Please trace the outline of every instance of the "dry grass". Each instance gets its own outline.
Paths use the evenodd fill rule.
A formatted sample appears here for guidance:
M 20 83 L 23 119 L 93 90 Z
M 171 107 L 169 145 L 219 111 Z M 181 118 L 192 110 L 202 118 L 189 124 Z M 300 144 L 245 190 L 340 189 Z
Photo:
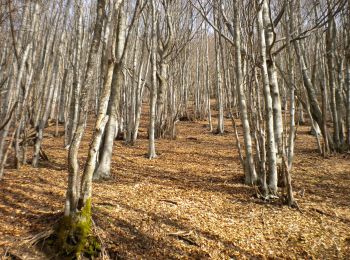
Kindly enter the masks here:
M 228 132 L 221 136 L 208 133 L 205 122 L 179 122 L 179 132 L 177 140 L 158 140 L 156 145 L 159 158 L 149 161 L 145 156 L 147 149 L 146 128 L 141 128 L 140 139 L 134 147 L 128 146 L 121 141 L 115 143 L 111 180 L 94 184 L 93 212 L 95 221 L 111 258 L 132 259 L 208 259 L 236 259 L 264 258 L 350 259 L 350 154 L 333 156 L 324 160 L 317 152 L 314 137 L 307 135 L 307 127 L 300 127 L 296 147 L 296 158 L 292 174 L 296 198 L 303 212 L 293 210 L 279 203 L 267 204 L 255 198 L 253 188 L 243 185 L 243 176 L 234 142 L 232 128 L 227 121 L 226 128 Z M 31 166 L 24 166 L 18 171 L 9 169 L 0 183 L 0 254 L 8 253 L 26 259 L 43 259 L 48 258 L 37 248 L 27 248 L 18 245 L 23 239 L 44 230 L 55 220 L 62 210 L 67 178 L 67 151 L 63 149 L 63 137 L 45 139 L 44 148 L 52 162 L 34 170 Z M 81 162 L 85 160 L 91 131 L 91 126 L 81 148 Z M 54 132 L 49 128 L 47 132 Z

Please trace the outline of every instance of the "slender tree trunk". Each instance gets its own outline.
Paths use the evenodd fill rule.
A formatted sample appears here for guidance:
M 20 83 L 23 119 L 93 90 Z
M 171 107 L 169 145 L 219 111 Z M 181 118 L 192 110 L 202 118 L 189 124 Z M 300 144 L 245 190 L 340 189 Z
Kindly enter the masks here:
M 168 88 L 168 66 L 165 61 L 161 56 L 159 64 L 160 69 L 159 73 L 157 72 L 158 81 L 159 83 L 157 89 L 156 115 L 155 132 L 155 138 L 160 138 L 164 136 L 165 132 L 166 123 L 164 122 L 166 121 L 165 108 L 164 110 L 165 104 L 166 91 Z
M 281 157 L 282 151 L 283 125 L 281 103 L 278 82 L 276 68 L 274 58 L 271 52 L 275 41 L 275 37 L 274 26 L 271 17 L 271 13 L 268 1 L 263 1 L 263 21 L 264 29 L 266 44 L 266 60 L 269 79 L 271 95 L 272 97 L 273 112 L 274 130 L 275 141 L 279 157 Z
M 308 69 L 305 63 L 305 61 L 300 48 L 300 43 L 296 41 L 293 42 L 295 50 L 295 51 L 299 65 L 301 70 L 303 81 L 307 94 L 310 104 L 310 108 L 311 114 L 313 118 L 318 124 L 319 126 L 323 126 L 326 122 L 325 122 L 323 117 L 324 115 L 321 111 L 316 95 L 314 87 L 309 76 Z M 325 138 L 326 134 L 329 142 L 329 146 L 333 149 L 333 140 L 329 137 L 328 133 L 324 127 L 322 129 L 321 127 L 322 134 Z
M 260 46 L 262 59 L 261 71 L 263 80 L 263 88 L 264 92 L 266 117 L 267 135 L 267 140 L 269 167 L 269 188 L 272 193 L 275 194 L 277 193 L 277 168 L 276 149 L 274 133 L 273 115 L 272 100 L 271 96 L 269 78 L 266 60 L 266 43 L 264 30 L 263 15 L 263 7 L 260 7 L 258 11 L 258 17 L 257 21 L 258 25 L 259 39 Z
M 288 168 L 289 172 L 292 168 L 292 165 L 294 157 L 295 135 L 295 93 L 294 76 L 293 59 L 291 46 L 290 42 L 291 38 L 291 33 L 294 29 L 294 22 L 292 9 L 293 7 L 293 0 L 284 0 L 287 7 L 287 13 L 285 29 L 287 37 L 287 62 L 286 62 L 288 74 L 289 86 L 289 92 L 290 90 L 289 97 L 290 102 L 289 111 L 289 125 L 288 148 L 287 155 L 288 159 Z
M 254 184 L 257 180 L 257 176 L 255 168 L 253 156 L 251 135 L 250 131 L 250 127 L 246 102 L 246 99 L 244 91 L 242 71 L 241 50 L 241 43 L 239 17 L 239 11 L 240 13 L 239 5 L 239 1 L 235 0 L 234 5 L 234 29 L 235 49 L 236 77 L 238 96 L 240 111 L 241 118 L 243 129 L 246 158 L 245 159 L 245 184 Z
M 220 51 L 219 37 L 220 37 L 219 33 L 215 33 L 215 56 L 216 60 L 215 61 L 217 78 L 216 79 L 216 86 L 217 94 L 216 92 L 217 100 L 218 119 L 217 126 L 217 133 L 219 134 L 223 134 L 224 132 L 223 111 L 223 101 L 222 84 L 221 61 L 220 63 L 221 58 Z M 216 19 L 217 21 L 218 26 L 220 22 L 218 17 Z
M 346 68 L 346 78 L 347 96 L 347 103 L 346 101 L 347 106 L 346 110 L 347 118 L 347 142 L 349 149 L 350 147 L 350 50 L 347 52 L 349 52 L 348 54 Z
M 207 107 L 208 119 L 209 131 L 212 132 L 213 130 L 212 122 L 211 109 L 211 100 L 210 102 L 211 95 L 210 91 L 209 72 L 209 38 L 207 34 L 206 36 L 206 71 L 205 75 L 206 93 Z
M 150 103 L 149 126 L 148 135 L 149 141 L 148 154 L 148 158 L 151 159 L 157 157 L 155 146 L 155 127 L 156 113 L 157 91 L 157 49 L 156 51 L 157 45 L 157 38 L 156 33 L 157 27 L 156 8 L 154 0 L 151 0 L 152 18 L 152 27 L 151 57 L 152 73 L 151 77 L 152 81 L 150 89 Z
M 147 81 L 142 82 L 143 64 L 144 63 L 142 63 L 139 70 L 139 74 L 137 90 L 137 100 L 136 109 L 135 124 L 133 132 L 132 143 L 133 144 L 135 144 L 137 138 L 140 121 L 141 113 L 143 102 L 143 97 L 144 89 L 146 82 Z M 150 63 L 150 58 L 148 55 L 147 59 L 147 63 L 144 75 L 144 79 L 145 78 L 147 77 Z
M 327 65 L 329 82 L 328 83 L 330 90 L 330 102 L 332 114 L 333 122 L 333 138 L 334 144 L 336 149 L 338 149 L 340 145 L 339 128 L 339 123 L 337 110 L 336 95 L 336 87 L 334 75 L 335 70 L 334 63 L 334 57 L 335 55 L 334 50 L 334 46 L 336 38 L 335 23 L 334 18 L 330 18 L 328 24 L 326 36 L 327 56 L 326 54 L 327 60 Z M 327 8 L 331 8 L 330 6 Z M 328 15 L 332 15 L 331 13 Z
M 72 92 L 72 96 L 70 102 L 70 107 L 68 120 L 67 131 L 68 129 L 67 136 L 66 145 L 68 146 L 71 144 L 74 133 L 76 129 L 79 113 L 79 97 L 81 89 L 81 82 L 80 78 L 81 75 L 80 70 L 84 67 L 81 64 L 81 53 L 83 37 L 82 33 L 83 25 L 81 5 L 77 0 L 75 0 L 75 14 L 77 17 L 75 32 L 77 36 L 75 44 L 74 67 L 73 75 Z

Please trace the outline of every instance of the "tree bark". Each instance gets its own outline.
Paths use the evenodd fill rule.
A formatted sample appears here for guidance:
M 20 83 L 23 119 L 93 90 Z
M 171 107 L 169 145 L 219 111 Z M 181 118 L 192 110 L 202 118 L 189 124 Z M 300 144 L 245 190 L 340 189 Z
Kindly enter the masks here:
M 156 113 L 157 91 L 157 50 L 156 52 L 157 44 L 157 37 L 156 33 L 157 27 L 156 8 L 154 0 L 151 0 L 152 20 L 152 31 L 151 38 L 152 36 L 151 49 L 151 58 L 152 72 L 151 77 L 152 81 L 150 91 L 150 104 L 149 125 L 148 136 L 149 140 L 148 153 L 148 158 L 151 159 L 156 158 L 157 156 L 155 148 L 155 127 Z
M 238 96 L 240 111 L 241 118 L 243 129 L 246 158 L 245 159 L 245 184 L 254 184 L 257 180 L 257 176 L 254 163 L 252 147 L 252 144 L 248 114 L 243 84 L 241 53 L 241 42 L 240 27 L 239 20 L 240 22 L 239 13 L 240 12 L 239 5 L 239 0 L 234 0 L 234 29 L 235 49 L 236 77 Z
M 119 111 L 120 103 L 120 94 L 123 82 L 123 67 L 124 63 L 123 54 L 125 49 L 126 37 L 126 27 L 125 22 L 126 16 L 122 6 L 121 6 L 119 10 L 117 30 L 116 36 L 117 38 L 115 53 L 116 57 L 116 63 L 114 67 L 111 92 L 108 111 L 109 117 L 105 132 L 103 143 L 100 149 L 101 159 L 97 169 L 94 174 L 94 179 L 98 179 L 102 178 L 106 179 L 110 177 L 111 162 L 113 151 L 114 140 L 117 135 L 118 125 L 120 117 Z
M 272 193 L 275 194 L 277 193 L 277 166 L 276 149 L 274 133 L 274 127 L 272 101 L 270 89 L 269 77 L 266 59 L 266 44 L 263 19 L 263 6 L 261 6 L 258 11 L 258 15 L 257 24 L 259 36 L 259 41 L 261 52 L 262 59 L 261 70 L 263 81 L 263 89 L 265 102 L 265 106 L 267 133 L 267 140 L 269 167 L 269 188 Z M 262 1 L 265 2 L 266 0 Z

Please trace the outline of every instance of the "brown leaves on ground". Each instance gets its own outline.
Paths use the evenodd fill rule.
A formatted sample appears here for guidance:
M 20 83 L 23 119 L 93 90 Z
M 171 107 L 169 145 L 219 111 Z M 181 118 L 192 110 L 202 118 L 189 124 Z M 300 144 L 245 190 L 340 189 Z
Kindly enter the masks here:
M 94 183 L 93 213 L 95 222 L 99 229 L 111 258 L 134 259 L 185 259 L 192 258 L 201 259 L 300 258 L 315 259 L 350 258 L 350 154 L 333 156 L 324 160 L 317 152 L 314 137 L 307 135 L 307 127 L 300 127 L 297 139 L 296 159 L 292 173 L 295 196 L 302 211 L 293 210 L 276 202 L 272 204 L 265 203 L 255 197 L 253 188 L 243 185 L 243 175 L 231 126 L 225 125 L 229 132 L 220 136 L 207 132 L 206 121 L 196 122 L 179 122 L 177 140 L 158 140 L 156 146 L 159 157 L 149 161 L 145 156 L 147 149 L 146 128 L 141 128 L 140 137 L 135 146 L 129 146 L 120 141 L 115 143 L 111 180 Z M 63 209 L 67 177 L 67 152 L 63 147 L 63 137 L 57 138 L 45 139 L 44 149 L 51 161 L 36 169 L 25 165 L 18 171 L 9 169 L 0 185 L 0 253 L 28 259 L 43 259 L 48 258 L 37 249 L 32 249 L 19 246 L 20 241 L 47 228 L 57 217 Z M 85 161 L 92 125 L 82 145 L 80 161 Z M 55 131 L 49 127 L 46 132 Z

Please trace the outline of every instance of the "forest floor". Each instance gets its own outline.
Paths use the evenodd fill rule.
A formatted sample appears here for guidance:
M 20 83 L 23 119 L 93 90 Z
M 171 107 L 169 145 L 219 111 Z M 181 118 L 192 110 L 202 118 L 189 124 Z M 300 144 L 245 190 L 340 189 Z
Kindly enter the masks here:
M 206 121 L 178 122 L 178 135 L 176 140 L 158 140 L 156 146 L 159 157 L 153 161 L 145 158 L 148 143 L 145 121 L 140 131 L 140 137 L 135 146 L 128 146 L 122 141 L 115 142 L 112 170 L 113 178 L 107 181 L 94 183 L 93 198 L 93 217 L 111 259 L 286 259 L 350 259 L 350 154 L 335 155 L 325 159 L 318 154 L 315 138 L 308 134 L 309 127 L 299 127 L 296 142 L 296 154 L 292 173 L 295 195 L 301 211 L 289 208 L 278 201 L 267 203 L 257 199 L 254 188 L 242 184 L 244 180 L 231 125 L 227 119 L 225 135 L 215 135 L 208 132 Z M 50 137 L 45 138 L 43 146 L 51 163 L 42 163 L 36 170 L 29 165 L 18 170 L 8 169 L 0 185 L 0 256 L 12 255 L 12 259 L 48 259 L 38 248 L 31 248 L 21 245 L 22 240 L 48 228 L 63 210 L 67 177 L 67 152 L 63 147 L 63 137 L 53 137 L 54 127 L 44 130 Z M 80 163 L 85 161 L 92 130 L 90 123 L 80 151 Z

